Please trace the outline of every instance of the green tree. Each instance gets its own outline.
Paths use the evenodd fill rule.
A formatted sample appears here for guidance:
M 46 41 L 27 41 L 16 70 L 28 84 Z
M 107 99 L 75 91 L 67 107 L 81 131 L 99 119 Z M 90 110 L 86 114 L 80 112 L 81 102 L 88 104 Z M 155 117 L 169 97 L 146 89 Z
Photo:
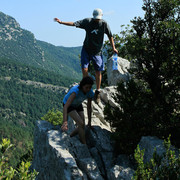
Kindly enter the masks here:
M 126 58 L 131 60 L 132 67 L 129 72 L 133 75 L 130 81 L 126 83 L 121 82 L 118 86 L 118 93 L 115 98 L 116 102 L 120 104 L 121 108 L 112 109 L 107 107 L 105 111 L 107 119 L 111 122 L 112 126 L 116 128 L 116 131 L 114 135 L 117 140 L 117 144 L 120 149 L 124 148 L 123 151 L 131 153 L 142 135 L 156 135 L 160 137 L 166 137 L 170 134 L 172 134 L 172 142 L 176 141 L 178 144 L 179 128 L 180 96 L 179 92 L 180 86 L 180 77 L 179 73 L 180 69 L 180 1 L 176 0 L 144 0 L 143 10 L 145 11 L 144 18 L 136 17 L 131 21 L 133 25 L 131 30 L 129 26 L 122 31 L 120 37 L 116 35 L 116 40 L 119 48 L 119 52 Z M 111 51 L 108 48 L 108 43 L 106 43 L 107 51 L 110 55 Z
M 38 173 L 34 170 L 33 172 L 30 172 L 29 167 L 30 169 L 31 162 L 26 162 L 22 161 L 21 164 L 17 170 L 10 166 L 8 162 L 9 160 L 7 153 L 12 146 L 13 146 L 10 141 L 9 139 L 2 139 L 2 143 L 0 145 L 0 179 L 5 180 L 5 179 L 8 180 L 14 179 L 15 180 L 22 180 L 26 179 L 27 180 L 31 180 L 35 179 Z
M 153 157 L 149 162 L 145 163 L 144 162 L 144 151 L 146 150 L 140 150 L 139 146 L 136 148 L 134 156 L 137 163 L 137 168 L 135 172 L 134 179 L 137 180 L 141 180 L 158 179 L 162 180 L 167 179 L 177 180 L 180 179 L 180 153 L 178 157 L 175 155 L 175 151 L 173 151 L 171 147 L 170 136 L 169 137 L 167 140 L 164 140 L 164 146 L 166 150 L 166 152 L 161 156 L 158 155 L 155 149 L 153 156 Z
M 58 110 L 51 109 L 53 110 L 49 110 L 48 113 L 44 115 L 41 119 L 49 122 L 56 126 L 57 125 L 61 125 L 63 121 L 63 113 Z

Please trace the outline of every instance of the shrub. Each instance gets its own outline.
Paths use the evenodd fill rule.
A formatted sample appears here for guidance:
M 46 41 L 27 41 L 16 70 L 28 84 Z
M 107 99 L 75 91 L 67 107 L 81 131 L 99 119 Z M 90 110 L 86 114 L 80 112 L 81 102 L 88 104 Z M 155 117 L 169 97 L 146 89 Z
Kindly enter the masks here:
M 16 180 L 25 180 L 23 179 L 30 180 L 35 180 L 36 177 L 38 173 L 34 170 L 33 172 L 30 172 L 29 167 L 30 169 L 31 162 L 23 162 L 22 160 L 20 167 L 17 169 L 15 169 L 9 165 L 8 160 L 8 156 L 6 155 L 9 150 L 13 145 L 11 143 L 9 139 L 2 139 L 2 143 L 0 145 L 0 179 L 4 179 L 9 180 L 13 179 Z
M 49 110 L 47 114 L 44 115 L 41 119 L 49 122 L 56 126 L 57 125 L 61 125 L 63 121 L 63 116 L 62 112 L 61 112 L 58 110 L 51 109 L 53 110 Z
M 162 155 L 164 156 L 158 156 L 155 149 L 155 151 L 153 155 L 153 157 L 149 162 L 145 164 L 143 161 L 144 154 L 144 150 L 140 150 L 139 146 L 138 145 L 134 155 L 134 156 L 137 163 L 137 168 L 135 172 L 134 179 L 137 180 L 144 180 L 157 179 L 161 180 L 168 179 L 176 180 L 180 179 L 180 153 L 178 157 L 176 157 L 175 152 L 176 151 L 171 150 L 170 146 L 171 148 L 170 135 L 168 139 L 164 141 L 164 147 L 166 148 L 166 152 Z
M 126 30 L 121 32 L 121 37 L 115 36 L 119 48 L 119 52 L 125 57 L 131 60 L 133 67 L 128 71 L 132 74 L 132 79 L 126 83 L 121 82 L 118 86 L 118 92 L 115 101 L 119 104 L 121 108 L 111 108 L 108 104 L 105 110 L 106 120 L 110 121 L 111 125 L 115 128 L 114 136 L 116 140 L 118 149 L 120 151 L 131 153 L 139 141 L 141 136 L 146 135 L 155 135 L 161 138 L 172 134 L 172 143 L 180 147 L 180 143 L 178 139 L 180 126 L 179 122 L 180 104 L 180 96 L 179 92 L 180 86 L 180 77 L 179 73 L 180 65 L 180 55 L 179 51 L 180 47 L 180 20 L 179 16 L 180 12 L 180 1 L 176 0 L 163 0 L 159 1 L 155 0 L 144 0 L 143 9 L 145 12 L 144 18 L 136 17 L 131 21 L 133 25 L 132 29 L 126 28 Z
M 110 122 L 111 126 L 116 129 L 112 136 L 116 141 L 116 148 L 119 153 L 125 153 L 132 154 L 135 148 L 136 148 L 137 144 L 140 140 L 141 136 L 151 135 L 155 134 L 155 132 L 159 133 L 160 127 L 158 129 L 158 125 L 152 118 L 153 110 L 152 105 L 153 107 L 153 100 L 152 102 L 151 92 L 146 89 L 145 85 L 138 83 L 137 84 L 132 78 L 126 85 L 122 82 L 118 84 L 117 90 L 118 92 L 114 98 L 116 103 L 120 104 L 121 108 L 117 107 L 113 108 L 108 104 L 106 105 L 105 110 L 106 120 Z

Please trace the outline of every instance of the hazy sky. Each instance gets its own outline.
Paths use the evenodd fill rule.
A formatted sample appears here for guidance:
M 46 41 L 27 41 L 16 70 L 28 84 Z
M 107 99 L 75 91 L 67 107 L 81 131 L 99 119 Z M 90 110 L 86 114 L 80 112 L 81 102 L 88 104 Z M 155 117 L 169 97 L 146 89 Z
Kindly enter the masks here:
M 54 44 L 54 45 L 70 47 L 75 46 L 81 46 L 83 43 L 85 32 L 84 30 L 73 27 L 64 26 L 54 22 L 52 18 L 57 17 L 63 21 L 71 21 L 73 22 L 88 17 L 92 17 L 92 13 L 95 8 L 101 8 L 104 14 L 103 18 L 109 23 L 112 33 L 119 33 L 121 29 L 120 26 L 123 24 L 130 24 L 130 20 L 131 20 L 136 16 L 143 16 L 143 12 L 142 8 L 143 0 L 0 0 L 0 10 L 4 13 L 14 17 L 19 23 L 21 27 L 30 31 L 35 35 L 36 39 L 48 42 Z

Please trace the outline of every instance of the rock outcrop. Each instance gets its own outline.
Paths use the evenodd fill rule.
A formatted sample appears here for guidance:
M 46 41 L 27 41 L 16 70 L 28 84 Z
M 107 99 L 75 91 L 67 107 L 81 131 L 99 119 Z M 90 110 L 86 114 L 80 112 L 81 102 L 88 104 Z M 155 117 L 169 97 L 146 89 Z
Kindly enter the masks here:
M 164 146 L 164 141 L 156 137 L 148 136 L 143 136 L 140 141 L 139 146 L 141 150 L 145 149 L 144 156 L 144 163 L 146 163 L 150 161 L 153 157 L 154 152 L 156 148 L 156 152 L 158 156 L 163 157 L 163 155 L 166 151 L 166 148 Z M 177 157 L 179 155 L 179 151 L 175 147 L 171 146 L 171 150 L 175 151 Z
M 36 125 L 34 143 L 34 156 L 33 161 L 32 168 L 37 170 L 39 173 L 37 179 L 40 180 L 90 180 L 131 180 L 134 173 L 134 167 L 131 161 L 127 155 L 122 154 L 116 157 L 114 153 L 114 144 L 110 137 L 111 133 L 109 130 L 102 128 L 97 124 L 98 122 L 94 126 L 93 130 L 86 128 L 86 132 L 87 146 L 80 143 L 78 136 L 70 138 L 69 133 L 62 132 L 58 126 L 55 127 L 48 122 L 44 121 L 37 121 Z M 163 140 L 158 139 L 157 137 L 152 137 L 148 136 L 146 137 L 142 137 L 140 143 L 139 142 L 140 149 L 145 149 L 144 162 L 149 162 L 152 157 L 155 150 L 156 149 L 157 154 L 161 156 L 165 151 L 163 144 Z M 68 125 L 70 130 L 75 126 L 72 119 L 69 119 Z M 173 147 L 172 148 L 178 155 L 178 151 Z
M 114 70 L 112 69 L 113 63 L 113 61 L 112 56 L 107 62 L 107 70 L 108 84 L 109 86 L 113 86 L 117 85 L 118 82 L 123 81 L 128 81 L 130 77 L 130 75 L 128 71 L 128 70 L 130 67 L 130 62 L 127 60 L 120 57 L 119 56 L 117 61 L 118 63 L 118 70 Z
M 34 157 L 32 167 L 37 170 L 39 174 L 37 178 L 39 180 L 54 180 L 85 179 L 97 180 L 110 179 L 117 179 L 117 170 L 119 167 L 118 177 L 126 176 L 130 178 L 132 171 L 125 166 L 120 166 L 121 163 L 118 163 L 114 155 L 114 150 L 113 143 L 110 137 L 111 132 L 98 126 L 94 126 L 93 129 L 94 130 L 86 129 L 87 146 L 80 143 L 78 136 L 76 137 L 70 138 L 69 134 L 61 131 L 58 127 L 54 127 L 49 123 L 45 121 L 37 121 L 35 133 L 34 146 Z M 70 119 L 69 120 L 69 124 L 74 122 Z M 129 164 L 127 157 L 126 160 Z
M 80 179 L 101 180 L 105 179 L 109 180 L 122 179 L 130 179 L 133 175 L 134 170 L 132 170 L 132 166 L 128 157 L 129 156 L 123 155 L 116 157 L 114 151 L 114 143 L 111 138 L 112 131 L 109 123 L 105 121 L 103 112 L 104 108 L 104 102 L 108 101 L 115 105 L 115 103 L 112 98 L 115 91 L 114 87 L 110 87 L 104 89 L 102 93 L 102 103 L 98 105 L 92 102 L 93 115 L 92 116 L 92 123 L 93 129 L 86 128 L 86 135 L 87 145 L 81 144 L 78 136 L 70 138 L 69 134 L 75 127 L 74 121 L 70 117 L 68 120 L 68 132 L 62 132 L 59 127 L 54 127 L 49 123 L 45 121 L 37 121 L 36 126 L 34 138 L 34 156 L 33 161 L 32 168 L 36 169 L 39 173 L 37 180 L 61 180 Z M 87 113 L 86 102 L 83 102 L 86 125 L 87 123 Z

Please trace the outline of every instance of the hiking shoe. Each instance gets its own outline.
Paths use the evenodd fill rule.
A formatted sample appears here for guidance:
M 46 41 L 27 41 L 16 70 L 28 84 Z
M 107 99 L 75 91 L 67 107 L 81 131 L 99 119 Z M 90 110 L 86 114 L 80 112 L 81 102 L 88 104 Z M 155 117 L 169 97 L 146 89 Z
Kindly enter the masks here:
M 99 104 L 100 102 L 100 91 L 96 90 L 94 96 L 94 100 L 96 104 Z

